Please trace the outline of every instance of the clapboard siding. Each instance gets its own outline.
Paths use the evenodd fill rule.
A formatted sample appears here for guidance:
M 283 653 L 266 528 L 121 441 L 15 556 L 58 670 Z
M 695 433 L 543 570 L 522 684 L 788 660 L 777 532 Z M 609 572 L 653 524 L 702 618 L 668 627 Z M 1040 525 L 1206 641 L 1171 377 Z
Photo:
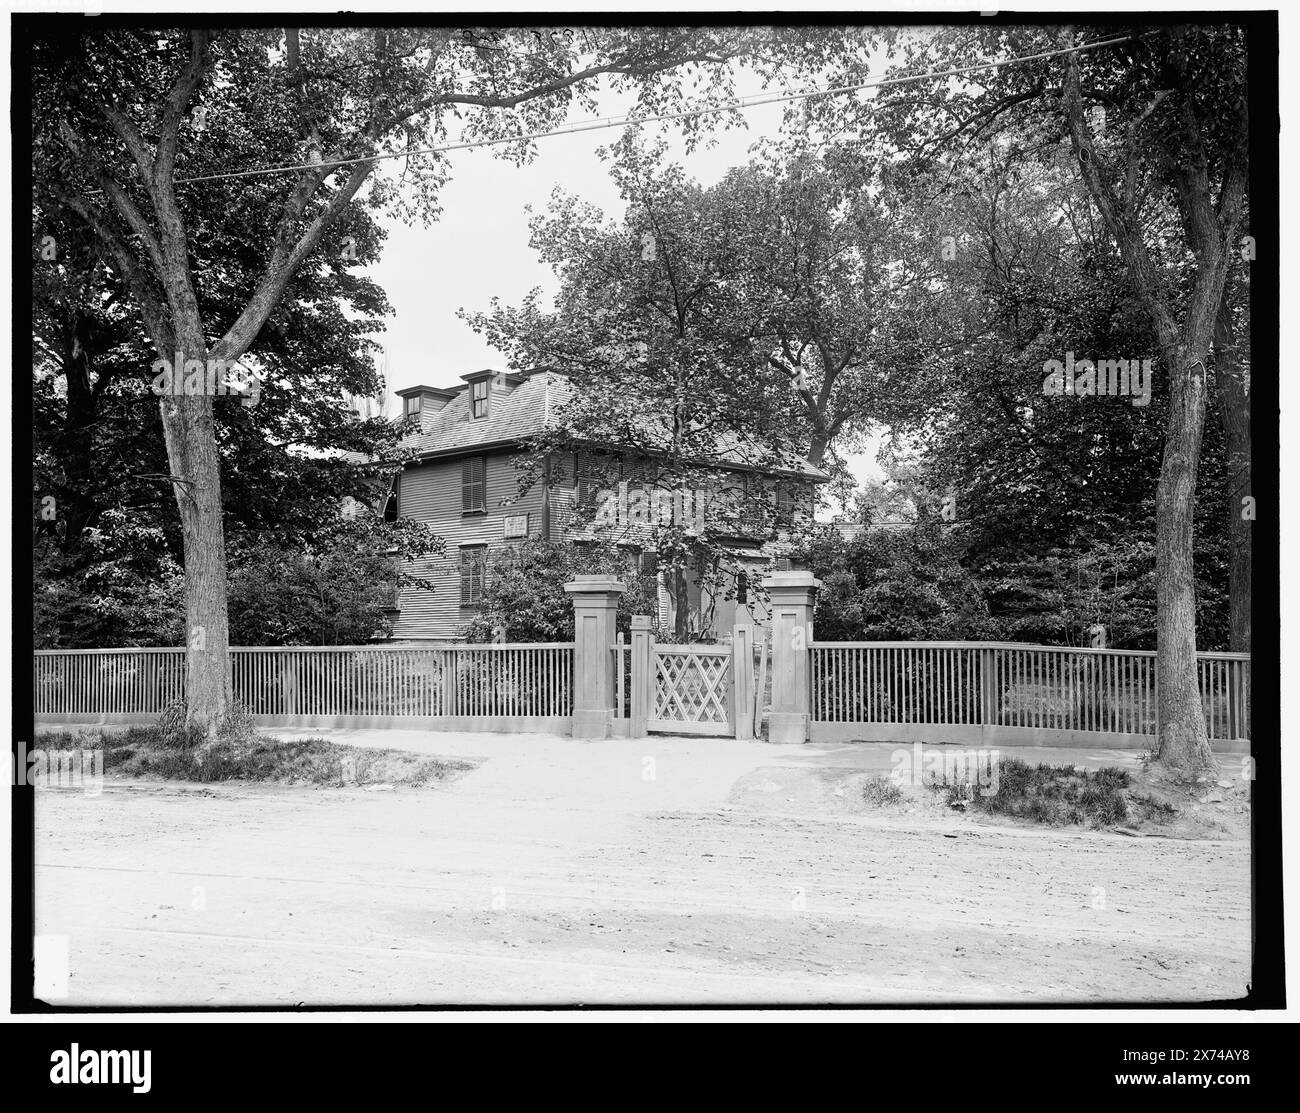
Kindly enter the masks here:
M 437 583 L 435 591 L 405 589 L 399 600 L 400 613 L 393 629 L 394 640 L 458 640 L 477 610 L 460 606 L 460 547 L 466 545 L 487 545 L 489 563 L 494 552 L 517 541 L 505 541 L 504 526 L 507 516 L 528 513 L 528 536 L 543 537 L 543 508 L 549 503 L 549 537 L 556 541 L 593 539 L 603 532 L 573 515 L 576 503 L 575 462 L 571 454 L 557 455 L 552 469 L 553 485 L 546 499 L 541 475 L 523 494 L 519 489 L 521 471 L 511 462 L 520 458 L 514 451 L 487 453 L 485 514 L 462 515 L 461 479 L 463 455 L 407 467 L 401 478 L 399 508 L 401 515 L 427 522 L 447 543 L 445 556 L 410 564 L 411 573 Z M 613 531 L 623 543 L 647 543 L 651 537 L 648 528 L 623 525 Z M 772 554 L 755 551 L 753 575 L 758 576 Z M 812 493 L 803 496 L 806 511 L 811 514 Z
M 411 563 L 409 571 L 437 583 L 436 591 L 405 589 L 399 599 L 400 614 L 393 630 L 394 640 L 457 639 L 465 623 L 473 617 L 475 609 L 460 607 L 459 548 L 463 545 L 487 544 L 489 554 L 509 543 L 504 538 L 505 517 L 527 513 L 529 537 L 541 537 L 543 497 L 540 481 L 521 495 L 518 470 L 512 464 L 512 452 L 487 453 L 485 514 L 462 515 L 461 477 L 463 456 L 409 466 L 401 476 L 400 515 L 427 522 L 448 545 L 444 556 Z
M 556 463 L 553 470 L 556 477 L 549 495 L 551 538 L 557 541 L 569 540 L 569 528 L 573 510 L 577 502 L 577 492 L 575 476 L 575 463 L 572 454 L 565 454 L 561 462 Z

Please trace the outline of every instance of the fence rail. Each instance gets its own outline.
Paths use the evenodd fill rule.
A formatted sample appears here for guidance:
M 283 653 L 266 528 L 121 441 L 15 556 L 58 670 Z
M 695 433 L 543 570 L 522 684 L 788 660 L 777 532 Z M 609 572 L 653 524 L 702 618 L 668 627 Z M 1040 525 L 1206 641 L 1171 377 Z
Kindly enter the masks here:
M 812 642 L 808 648 L 808 737 L 815 742 L 848 739 L 1024 745 L 1096 745 L 1120 748 L 1149 747 L 1158 732 L 1155 653 L 974 642 Z M 570 642 L 504 645 L 301 647 L 237 647 L 230 650 L 234 696 L 261 726 L 426 727 L 434 729 L 567 732 L 573 723 L 574 647 Z M 751 737 L 771 699 L 764 638 L 743 647 L 646 645 L 639 665 L 631 643 L 620 638 L 611 646 L 616 730 L 727 731 L 755 712 L 738 736 Z M 44 723 L 148 723 L 185 694 L 185 649 L 37 650 L 34 698 L 36 721 Z M 1203 653 L 1197 655 L 1200 686 L 1210 739 L 1221 750 L 1249 750 L 1250 658 L 1247 654 Z M 751 646 L 757 669 L 736 665 L 732 652 L 748 657 Z
M 815 642 L 810 644 L 811 737 L 825 740 L 854 738 L 897 741 L 946 741 L 1042 745 L 1095 744 L 1138 747 L 1154 740 L 1158 727 L 1155 652 L 1081 649 L 997 643 L 943 643 Z M 1211 740 L 1221 749 L 1248 749 L 1250 659 L 1248 654 L 1198 653 L 1200 691 Z
M 443 729 L 567 731 L 571 719 L 573 648 L 571 642 L 503 645 L 300 647 L 233 647 L 230 651 L 234 699 L 248 709 L 259 726 L 435 726 Z M 48 650 L 35 652 L 35 713 L 39 722 L 147 723 L 185 694 L 185 649 Z

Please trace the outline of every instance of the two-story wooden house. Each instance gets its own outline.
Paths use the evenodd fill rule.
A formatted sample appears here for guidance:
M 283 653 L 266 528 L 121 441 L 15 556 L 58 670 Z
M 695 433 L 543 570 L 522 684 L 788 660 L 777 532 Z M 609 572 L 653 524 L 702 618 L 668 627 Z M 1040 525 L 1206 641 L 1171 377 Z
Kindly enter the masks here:
M 571 387 L 561 374 L 543 371 L 518 374 L 484 370 L 461 376 L 463 383 L 450 389 L 418 385 L 397 391 L 406 417 L 418 416 L 417 457 L 396 476 L 386 512 L 427 522 L 448 544 L 445 555 L 417 563 L 411 571 L 438 584 L 435 591 L 407 589 L 398 597 L 393 639 L 405 641 L 457 640 L 479 606 L 493 551 L 531 537 L 580 544 L 603 540 L 620 544 L 645 572 L 657 568 L 650 531 L 638 522 L 638 510 L 656 501 L 637 484 L 635 459 L 615 460 L 612 480 L 607 445 L 598 482 L 584 464 L 586 454 L 550 453 L 540 460 L 528 454 L 528 439 L 559 425 Z M 763 490 L 788 521 L 812 514 L 815 485 L 828 477 L 796 455 L 782 457 L 778 466 L 748 464 L 739 448 L 721 469 L 746 491 Z M 660 576 L 660 623 L 671 629 L 678 606 L 688 607 L 692 627 L 704 635 L 730 629 L 737 607 L 747 607 L 756 622 L 765 618 L 742 584 L 734 599 L 713 598 L 691 577 L 676 585 Z M 784 532 L 770 529 L 763 534 L 738 526 L 728 544 L 753 582 L 782 558 Z M 607 503 L 585 514 L 574 512 L 599 496 Z M 715 511 L 693 504 L 678 509 L 707 514 Z M 532 482 L 520 483 L 524 471 L 530 471 Z

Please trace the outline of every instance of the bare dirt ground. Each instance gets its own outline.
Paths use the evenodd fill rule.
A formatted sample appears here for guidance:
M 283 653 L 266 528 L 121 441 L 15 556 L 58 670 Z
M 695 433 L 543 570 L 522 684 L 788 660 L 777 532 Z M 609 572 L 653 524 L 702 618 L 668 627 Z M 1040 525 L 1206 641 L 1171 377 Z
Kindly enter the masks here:
M 1246 991 L 1250 958 L 1249 843 L 1242 838 L 1185 840 L 994 824 L 943 809 L 914 789 L 902 806 L 872 810 L 861 799 L 861 783 L 873 769 L 888 770 L 891 746 L 782 747 L 718 740 L 607 742 L 424 735 L 410 739 L 411 748 L 483 759 L 478 768 L 452 783 L 426 789 L 366 790 L 108 781 L 99 796 L 54 789 L 37 792 L 37 933 L 68 936 L 72 1005 L 507 1004 L 1177 1002 L 1238 998 Z M 1133 755 L 1055 753 L 1041 759 L 1132 764 Z

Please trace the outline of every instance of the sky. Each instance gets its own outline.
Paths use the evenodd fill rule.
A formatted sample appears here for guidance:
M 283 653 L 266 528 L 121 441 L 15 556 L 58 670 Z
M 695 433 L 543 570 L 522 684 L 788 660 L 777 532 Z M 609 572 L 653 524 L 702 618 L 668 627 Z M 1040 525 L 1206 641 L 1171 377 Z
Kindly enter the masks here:
M 458 308 L 485 310 L 494 296 L 509 304 L 518 302 L 535 286 L 550 294 L 557 288 L 551 270 L 540 262 L 528 244 L 528 204 L 541 211 L 557 186 L 578 194 L 612 216 L 621 215 L 623 204 L 596 149 L 619 138 L 621 128 L 540 139 L 537 159 L 521 168 L 494 156 L 491 149 L 482 148 L 452 153 L 453 178 L 439 194 L 444 216 L 434 225 L 409 227 L 396 219 L 385 224 L 390 234 L 381 262 L 368 271 L 386 290 L 395 310 L 387 332 L 378 338 L 387 350 L 390 389 L 416 384 L 449 385 L 462 373 L 505 364 L 502 356 L 454 315 Z M 683 144 L 675 141 L 670 155 L 706 186 L 720 180 L 727 170 L 748 160 L 747 148 L 758 137 L 755 132 L 720 133 L 718 147 L 686 154 Z M 780 122 L 781 105 L 766 105 L 748 111 L 751 121 L 774 134 Z
M 492 147 L 450 152 L 452 176 L 439 194 L 443 216 L 434 224 L 409 226 L 397 219 L 383 221 L 389 234 L 381 260 L 363 271 L 385 289 L 394 310 L 386 332 L 375 337 L 385 349 L 389 414 L 401 412 L 392 391 L 417 384 L 452 387 L 468 371 L 506 367 L 505 358 L 456 315 L 458 309 L 487 310 L 493 297 L 515 305 L 535 286 L 548 295 L 557 289 L 553 275 L 528 246 L 528 204 L 542 212 L 554 188 L 561 187 L 600 207 L 608 217 L 621 216 L 623 204 L 596 149 L 617 141 L 624 129 L 615 128 L 539 139 L 536 159 L 523 167 L 494 156 Z M 669 144 L 669 157 L 705 186 L 718 182 L 730 168 L 748 162 L 750 146 L 763 137 L 779 134 L 783 104 L 758 105 L 743 112 L 748 129 L 717 130 L 712 142 L 689 153 L 672 124 L 646 126 L 647 141 L 660 132 Z M 873 445 L 850 464 L 860 480 L 868 474 L 879 476 Z M 762 93 L 759 83 L 736 79 L 738 95 Z M 604 96 L 597 115 L 618 114 L 623 106 Z

